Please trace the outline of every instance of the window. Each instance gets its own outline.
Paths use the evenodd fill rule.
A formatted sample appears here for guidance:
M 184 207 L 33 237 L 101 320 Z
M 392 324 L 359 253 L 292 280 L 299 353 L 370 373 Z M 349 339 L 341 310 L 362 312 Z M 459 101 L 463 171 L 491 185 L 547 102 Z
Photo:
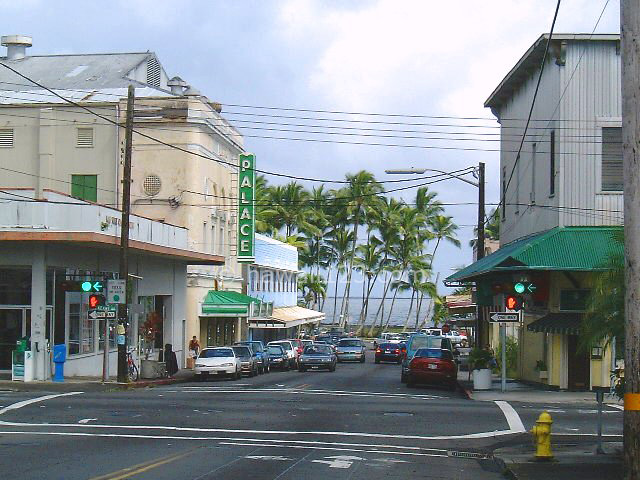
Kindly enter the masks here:
M 535 200 L 536 178 L 536 162 L 537 144 L 533 142 L 532 146 L 531 165 L 531 184 L 530 203 L 535 205 Z
M 573 289 L 571 290 L 560 290 L 560 311 L 586 311 L 590 290 L 586 289 Z
M 602 127 L 602 146 L 601 191 L 623 191 L 623 169 L 622 146 L 622 127 Z
M 549 195 L 552 196 L 555 194 L 556 167 L 555 162 L 555 130 L 550 131 L 550 168 L 549 172 L 550 176 Z
M 503 167 L 502 174 L 502 215 L 501 217 L 503 222 L 506 218 L 506 167 Z
M 97 175 L 72 175 L 71 196 L 77 198 L 88 201 L 97 202 Z
M 220 219 L 219 222 L 219 237 L 218 239 L 219 243 L 219 247 L 218 251 L 219 255 L 224 255 L 224 220 Z
M 66 315 L 68 323 L 68 336 L 69 355 L 92 353 L 95 351 L 95 320 L 88 317 L 88 305 L 86 299 L 88 296 L 78 292 L 66 292 Z
M 202 244 L 201 251 L 207 251 L 208 242 L 207 238 L 208 230 L 208 226 L 207 222 L 203 222 Z
M 14 128 L 2 128 L 0 131 L 0 148 L 10 148 L 14 147 Z
M 216 227 L 214 223 L 212 223 L 211 228 L 211 236 L 210 249 L 210 253 L 215 253 L 215 239 Z
M 92 148 L 94 145 L 94 128 L 77 128 L 76 146 L 80 148 Z

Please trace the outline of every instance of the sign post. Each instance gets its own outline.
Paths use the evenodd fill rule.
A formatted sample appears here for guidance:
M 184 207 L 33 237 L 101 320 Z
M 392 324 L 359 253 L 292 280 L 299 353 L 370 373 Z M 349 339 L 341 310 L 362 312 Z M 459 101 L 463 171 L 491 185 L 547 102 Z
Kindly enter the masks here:
M 251 154 L 241 154 L 238 181 L 238 222 L 237 261 L 240 263 L 253 263 L 255 259 L 254 236 L 255 238 L 255 155 Z
M 501 391 L 506 392 L 506 323 L 518 323 L 520 320 L 520 312 L 490 312 L 489 316 L 492 323 L 499 323 L 500 329 L 501 357 Z

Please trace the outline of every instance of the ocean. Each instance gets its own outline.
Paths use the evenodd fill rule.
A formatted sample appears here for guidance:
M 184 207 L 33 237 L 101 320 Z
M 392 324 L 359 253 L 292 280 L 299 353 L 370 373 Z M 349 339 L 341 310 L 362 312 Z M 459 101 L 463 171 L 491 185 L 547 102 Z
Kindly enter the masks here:
M 402 326 L 406 322 L 410 304 L 411 302 L 410 297 L 397 297 L 392 312 L 391 319 L 389 325 L 394 326 Z M 358 322 L 362 303 L 362 297 L 351 297 L 349 301 L 349 323 L 354 324 Z M 378 297 L 374 298 L 370 298 L 367 318 L 364 325 L 371 325 L 374 320 L 376 312 L 380 305 L 381 299 Z M 334 297 L 327 297 L 323 310 L 326 315 L 326 323 L 332 323 L 334 319 Z M 413 307 L 408 326 L 411 329 L 415 328 L 417 304 L 414 298 Z M 419 321 L 422 322 L 427 314 L 427 309 L 429 305 L 429 298 L 424 298 Z M 391 298 L 385 299 L 384 316 L 384 321 L 386 322 L 391 304 Z M 342 297 L 337 299 L 337 312 L 340 313 Z M 380 321 L 380 316 L 378 316 L 377 325 Z

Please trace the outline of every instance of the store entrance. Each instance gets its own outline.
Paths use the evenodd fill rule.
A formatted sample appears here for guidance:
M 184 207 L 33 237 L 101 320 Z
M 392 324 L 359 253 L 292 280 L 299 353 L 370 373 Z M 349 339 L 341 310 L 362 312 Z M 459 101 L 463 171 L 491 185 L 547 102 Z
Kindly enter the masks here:
M 10 371 L 12 362 L 12 353 L 16 348 L 16 342 L 21 338 L 31 336 L 31 310 L 30 306 L 11 306 L 9 307 L 0 307 L 0 371 Z M 53 331 L 52 313 L 53 308 L 47 306 L 46 313 L 46 338 L 49 342 L 52 337 Z

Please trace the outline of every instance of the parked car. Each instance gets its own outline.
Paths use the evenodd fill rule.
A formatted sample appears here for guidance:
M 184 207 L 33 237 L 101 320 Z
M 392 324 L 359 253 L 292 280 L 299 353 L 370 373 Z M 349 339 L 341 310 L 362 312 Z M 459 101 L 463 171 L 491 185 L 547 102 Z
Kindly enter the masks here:
M 297 338 L 295 339 L 287 339 L 293 344 L 297 356 L 301 355 L 304 349 L 304 345 L 301 339 Z
M 407 375 L 407 386 L 412 387 L 416 384 L 420 383 L 427 384 L 445 384 L 452 390 L 457 389 L 457 367 L 454 361 L 452 352 L 448 349 L 434 348 L 422 348 L 417 350 L 415 354 L 409 363 L 409 367 Z
M 336 350 L 336 345 L 335 345 L 332 343 L 325 341 L 321 340 L 319 341 L 315 341 L 314 340 L 313 345 L 319 344 L 320 345 L 328 345 L 334 352 L 335 354 Z
M 234 350 L 235 355 L 240 358 L 241 364 L 241 371 L 251 377 L 258 375 L 258 368 L 257 355 L 253 352 L 251 348 L 247 346 L 234 346 L 230 348 Z
M 417 351 L 422 348 L 439 348 L 449 350 L 453 354 L 453 346 L 450 339 L 440 336 L 420 334 L 411 335 L 406 345 L 406 353 L 402 362 L 401 377 L 401 382 L 405 383 L 406 381 L 409 368 L 409 363 Z
M 288 357 L 288 362 L 289 368 L 297 368 L 298 355 L 292 342 L 288 340 L 279 340 L 277 341 L 269 342 L 268 345 L 280 345 L 284 350 Z
M 403 352 L 402 348 L 404 347 L 406 352 L 406 348 L 405 344 L 384 343 L 377 346 L 375 353 L 375 363 L 378 364 L 384 361 L 389 361 L 397 363 L 402 363 L 403 357 Z
M 241 361 L 234 351 L 231 347 L 216 347 L 212 348 L 203 348 L 195 361 L 194 372 L 198 379 L 204 379 L 210 375 L 223 376 L 239 379 L 241 375 Z
M 337 358 L 331 347 L 327 345 L 317 344 L 305 347 L 303 353 L 300 357 L 298 371 L 303 372 L 310 368 L 326 368 L 331 372 L 335 371 L 337 360 Z
M 264 345 L 262 341 L 241 341 L 234 344 L 240 346 L 240 345 L 249 346 L 256 355 L 258 366 L 258 373 L 262 374 L 264 373 L 268 373 L 270 364 L 268 356 L 269 356 L 268 352 L 265 349 Z
M 366 358 L 365 353 L 366 348 L 362 340 L 355 338 L 342 338 L 336 346 L 336 351 L 337 361 L 340 362 L 348 360 L 355 360 L 364 363 Z
M 266 348 L 269 355 L 270 369 L 276 368 L 282 370 L 290 370 L 289 362 L 289 358 L 286 352 L 282 346 L 278 345 L 268 344 Z

